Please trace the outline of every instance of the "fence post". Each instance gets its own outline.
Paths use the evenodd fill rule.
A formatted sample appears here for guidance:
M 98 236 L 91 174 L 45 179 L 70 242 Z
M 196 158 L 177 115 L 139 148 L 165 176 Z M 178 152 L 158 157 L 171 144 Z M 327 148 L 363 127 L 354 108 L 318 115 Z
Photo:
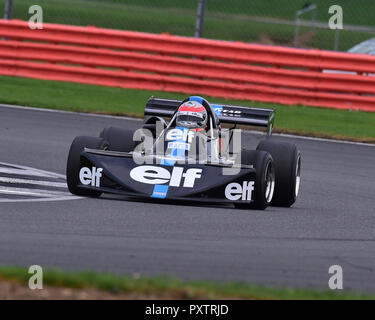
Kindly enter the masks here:
M 334 50 L 337 51 L 338 51 L 339 45 L 339 29 L 337 29 L 335 30 L 334 45 Z
M 12 19 L 12 14 L 13 0 L 6 0 L 5 2 L 4 19 L 8 20 Z
M 312 21 L 315 22 L 316 16 L 317 6 L 314 4 L 305 4 L 302 9 L 296 11 L 295 16 L 295 24 L 294 22 L 295 27 L 294 36 L 294 45 L 297 46 L 299 45 L 299 34 L 300 20 L 300 16 L 307 12 L 312 11 Z
M 202 36 L 203 30 L 204 18 L 205 12 L 205 8 L 206 0 L 199 0 L 198 7 L 196 24 L 195 37 L 198 38 Z

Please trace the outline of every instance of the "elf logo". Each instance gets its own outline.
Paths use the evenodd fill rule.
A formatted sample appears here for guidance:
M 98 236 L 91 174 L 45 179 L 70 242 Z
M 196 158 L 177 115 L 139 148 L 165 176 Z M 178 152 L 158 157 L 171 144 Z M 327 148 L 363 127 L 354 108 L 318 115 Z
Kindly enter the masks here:
M 186 142 L 191 143 L 193 139 L 195 134 L 194 131 L 186 129 L 183 129 L 175 128 L 170 130 L 169 130 L 166 135 L 166 139 L 167 141 L 171 141 Z
M 82 167 L 79 173 L 80 182 L 84 185 L 90 185 L 91 183 L 91 186 L 100 187 L 100 179 L 102 175 L 103 168 L 100 168 L 92 167 L 92 169 L 86 167 Z
M 248 201 L 252 199 L 252 193 L 254 189 L 254 181 L 246 182 L 248 181 L 243 181 L 242 185 L 238 183 L 231 183 L 226 186 L 225 191 L 225 196 L 228 200 L 235 201 L 240 199 L 243 200 L 248 200 Z
M 143 183 L 147 184 L 160 185 L 165 184 L 169 182 L 169 186 L 176 187 L 180 187 L 182 179 L 183 181 L 183 187 L 194 188 L 195 180 L 201 178 L 202 169 L 197 169 L 193 168 L 187 169 L 185 173 L 183 167 L 173 167 L 172 174 L 166 169 L 161 167 L 151 166 L 138 166 L 140 167 L 133 168 L 130 172 L 130 177 L 134 180 Z

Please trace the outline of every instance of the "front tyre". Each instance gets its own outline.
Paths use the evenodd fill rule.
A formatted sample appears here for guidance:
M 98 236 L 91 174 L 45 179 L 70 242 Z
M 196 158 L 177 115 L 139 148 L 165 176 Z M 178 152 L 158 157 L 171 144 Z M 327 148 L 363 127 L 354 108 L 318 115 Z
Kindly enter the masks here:
M 104 150 L 108 149 L 108 143 L 102 138 L 82 136 L 77 136 L 73 141 L 71 145 L 67 162 L 66 175 L 68 188 L 71 193 L 80 196 L 99 197 L 103 192 L 98 191 L 79 188 L 78 185 L 80 183 L 79 178 L 79 173 L 81 168 L 80 163 L 80 155 L 82 151 L 86 148 Z
M 255 183 L 253 195 L 253 201 L 251 204 L 239 203 L 234 204 L 236 208 L 253 208 L 257 209 L 262 210 L 266 209 L 270 204 L 273 198 L 274 191 L 275 185 L 275 176 L 274 163 L 272 157 L 268 152 L 260 151 L 241 151 L 241 160 L 242 164 L 253 165 L 256 170 Z
M 297 199 L 299 194 L 301 177 L 301 154 L 294 143 L 283 142 L 271 139 L 261 140 L 256 150 L 261 150 L 269 152 L 273 157 L 275 164 L 276 181 L 274 197 L 272 201 L 271 205 L 283 207 L 289 207 L 293 205 Z

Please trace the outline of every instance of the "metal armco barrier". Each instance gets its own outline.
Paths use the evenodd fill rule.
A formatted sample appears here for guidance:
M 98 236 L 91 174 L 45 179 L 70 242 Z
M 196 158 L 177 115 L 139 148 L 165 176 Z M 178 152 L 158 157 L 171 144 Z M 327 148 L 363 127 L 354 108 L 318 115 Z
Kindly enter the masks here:
M 50 24 L 44 24 L 43 30 L 30 30 L 27 22 L 14 20 L 0 20 L 0 37 L 7 40 L 0 40 L 0 74 L 41 79 L 66 81 L 118 87 L 168 91 L 207 95 L 224 98 L 254 100 L 287 104 L 299 104 L 344 109 L 354 109 L 366 111 L 375 111 L 375 77 L 363 74 L 375 73 L 375 57 L 371 56 L 315 50 L 309 50 L 214 40 L 189 38 L 164 34 L 158 35 L 136 32 Z M 324 70 L 337 70 L 354 72 L 354 74 L 332 73 L 321 72 Z

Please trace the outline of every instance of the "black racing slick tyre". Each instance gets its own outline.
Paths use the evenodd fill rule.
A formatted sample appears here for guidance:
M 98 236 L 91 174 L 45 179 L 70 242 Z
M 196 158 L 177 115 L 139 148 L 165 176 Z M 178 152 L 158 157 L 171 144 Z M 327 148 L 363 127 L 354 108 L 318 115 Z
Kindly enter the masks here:
M 100 134 L 100 137 L 107 141 L 109 145 L 109 150 L 113 151 L 126 152 L 130 152 L 134 150 L 135 144 L 133 138 L 134 131 L 127 129 L 115 127 L 105 127 Z
M 289 207 L 293 205 L 298 198 L 300 186 L 301 168 L 301 154 L 296 145 L 292 143 L 283 142 L 272 139 L 262 140 L 258 145 L 257 150 L 267 151 L 271 154 L 274 160 L 275 172 L 276 177 L 275 184 L 275 190 L 273 199 L 271 205 L 283 207 Z
M 249 204 L 241 203 L 235 203 L 235 208 L 252 208 L 260 210 L 266 209 L 270 204 L 272 200 L 274 191 L 275 181 L 275 177 L 274 166 L 272 156 L 268 152 L 260 151 L 253 151 L 245 150 L 241 152 L 241 160 L 242 164 L 253 165 L 256 170 L 255 184 L 253 194 L 253 202 Z
M 78 186 L 79 182 L 80 162 L 80 155 L 84 148 L 96 149 L 103 150 L 108 149 L 108 143 L 104 139 L 96 137 L 78 136 L 73 141 L 71 145 L 69 153 L 67 162 L 66 175 L 68 188 L 71 193 L 80 196 L 99 197 L 102 192 L 80 188 Z
M 161 131 L 167 128 L 167 124 L 165 120 L 163 118 L 155 116 L 151 116 L 143 125 L 142 128 L 145 129 L 149 130 L 151 133 L 153 138 L 156 139 L 157 136 L 161 134 Z M 156 129 L 159 129 L 159 132 L 157 132 L 158 130 Z

